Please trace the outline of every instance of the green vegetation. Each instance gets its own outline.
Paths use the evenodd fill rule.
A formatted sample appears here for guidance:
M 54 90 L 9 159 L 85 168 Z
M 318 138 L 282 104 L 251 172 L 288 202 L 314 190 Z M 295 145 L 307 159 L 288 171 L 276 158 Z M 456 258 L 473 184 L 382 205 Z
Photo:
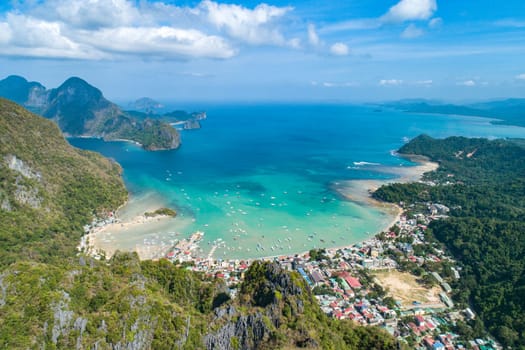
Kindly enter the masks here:
M 125 202 L 127 193 L 120 176 L 121 169 L 119 165 L 97 154 L 72 148 L 63 137 L 58 128 L 54 123 L 32 114 L 15 104 L 6 100 L 0 99 L 0 206 L 0 267 L 21 259 L 28 258 L 32 260 L 45 262 L 71 255 L 83 232 L 83 225 L 89 224 L 95 215 L 103 215 Z M 15 163 L 11 168 L 8 163 Z
M 135 254 L 123 254 L 117 253 L 108 264 L 82 258 L 74 263 L 49 265 L 27 262 L 16 263 L 0 274 L 0 284 L 4 294 L 0 293 L 0 348 L 19 349 L 31 348 L 74 349 L 79 343 L 82 348 L 90 348 L 97 342 L 99 350 L 118 347 L 130 348 L 132 344 L 141 349 L 203 349 L 202 336 L 206 331 L 214 290 L 220 290 L 216 281 L 206 281 L 203 276 L 177 268 L 167 261 L 153 262 L 140 262 Z
M 157 150 L 177 148 L 180 142 L 180 137 L 177 131 L 172 127 L 170 125 L 158 120 L 148 119 L 141 122 L 135 121 L 129 118 L 122 123 L 117 125 L 115 131 L 107 134 L 104 138 L 107 140 L 118 139 L 125 139 L 135 141 L 141 144 L 146 150 Z
M 525 276 L 525 195 L 525 149 L 514 142 L 501 140 L 470 139 L 455 137 L 442 140 L 435 140 L 427 136 L 420 136 L 401 148 L 400 153 L 424 155 L 440 163 L 440 168 L 425 178 L 438 184 L 434 186 L 423 184 L 394 184 L 380 188 L 375 194 L 378 199 L 404 203 L 428 202 L 441 203 L 451 208 L 450 218 L 432 222 L 428 234 L 444 243 L 463 266 L 462 277 L 455 286 L 456 293 L 455 298 L 460 304 L 473 306 L 488 329 L 503 345 L 514 348 L 525 349 Z M 473 324 L 475 330 L 483 329 L 483 324 L 479 320 Z
M 309 251 L 310 261 L 320 261 L 328 259 L 328 257 L 326 254 L 326 250 L 324 249 L 312 249 Z
M 165 216 L 176 217 L 177 213 L 175 210 L 168 208 L 160 208 L 152 212 L 147 212 L 143 215 L 145 215 L 145 217 Z

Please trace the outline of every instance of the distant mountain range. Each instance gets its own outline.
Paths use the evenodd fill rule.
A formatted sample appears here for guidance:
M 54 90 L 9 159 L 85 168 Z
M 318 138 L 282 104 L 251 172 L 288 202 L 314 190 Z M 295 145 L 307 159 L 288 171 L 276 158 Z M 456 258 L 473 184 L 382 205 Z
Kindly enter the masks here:
M 147 118 L 136 118 L 105 98 L 101 91 L 80 78 L 74 77 L 68 79 L 56 89 L 47 89 L 41 84 L 37 82 L 28 82 L 25 78 L 17 76 L 10 76 L 0 82 L 0 96 L 11 100 L 20 104 L 33 112 L 55 121 L 66 136 L 81 136 L 98 137 L 108 140 L 126 139 L 140 143 L 144 148 L 150 150 L 173 149 L 178 148 L 180 144 L 180 136 L 176 129 L 159 119 Z
M 414 100 L 403 100 L 379 104 L 383 107 L 392 108 L 415 113 L 431 113 L 453 115 L 475 116 L 499 119 L 499 121 L 494 121 L 493 124 L 503 124 L 521 126 L 525 127 L 525 99 L 508 99 L 491 101 L 479 103 L 460 105 L 444 103 L 438 101 L 419 99 Z

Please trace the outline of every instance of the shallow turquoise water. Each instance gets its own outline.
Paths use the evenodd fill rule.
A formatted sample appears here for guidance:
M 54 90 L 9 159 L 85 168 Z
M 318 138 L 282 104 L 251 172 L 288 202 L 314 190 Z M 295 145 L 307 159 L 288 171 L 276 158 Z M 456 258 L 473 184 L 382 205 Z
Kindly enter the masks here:
M 360 241 L 384 228 L 392 219 L 391 215 L 376 208 L 344 200 L 331 187 L 339 181 L 353 179 L 379 179 L 393 176 L 376 171 L 379 166 L 410 166 L 408 162 L 393 155 L 391 151 L 399 148 L 406 139 L 425 133 L 435 137 L 444 137 L 454 135 L 493 137 L 525 137 L 525 128 L 490 125 L 487 119 L 462 117 L 410 114 L 386 110 L 379 112 L 367 107 L 324 105 L 245 105 L 241 106 L 207 106 L 208 119 L 202 123 L 203 129 L 182 132 L 183 146 L 177 151 L 147 152 L 128 142 L 104 142 L 92 139 L 70 139 L 71 143 L 78 147 L 97 151 L 118 161 L 124 167 L 124 179 L 134 198 L 140 199 L 153 193 L 156 200 L 178 208 L 180 214 L 175 223 L 153 228 L 149 232 L 140 231 L 128 232 L 125 238 L 113 237 L 110 243 L 122 249 L 132 249 L 152 237 L 167 244 L 178 232 L 177 238 L 189 235 L 198 230 L 205 231 L 204 253 L 211 248 L 212 242 L 222 238 L 224 244 L 216 251 L 215 256 L 232 258 L 277 255 L 302 251 L 315 247 L 342 246 Z

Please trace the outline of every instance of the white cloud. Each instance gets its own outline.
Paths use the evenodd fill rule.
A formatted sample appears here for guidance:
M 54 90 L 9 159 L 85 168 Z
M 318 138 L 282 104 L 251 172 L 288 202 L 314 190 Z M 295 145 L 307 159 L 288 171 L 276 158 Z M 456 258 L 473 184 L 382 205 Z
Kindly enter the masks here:
M 322 28 L 323 32 L 332 32 L 352 30 L 364 30 L 375 29 L 381 27 L 381 21 L 375 18 L 363 18 L 361 19 L 355 19 L 337 23 L 328 25 Z
M 433 84 L 433 80 L 422 80 L 420 81 L 416 81 L 416 85 L 418 85 L 429 86 Z
M 521 74 L 520 74 L 515 77 L 516 79 L 521 80 L 525 80 L 525 73 Z
M 467 81 L 458 82 L 457 85 L 462 86 L 471 87 L 476 86 L 476 82 L 473 80 L 465 80 Z
M 383 79 L 379 81 L 379 85 L 382 86 L 398 86 L 403 84 L 403 80 L 393 79 Z
M 437 18 L 433 18 L 429 21 L 428 26 L 429 28 L 434 29 L 438 28 L 442 26 L 443 22 L 442 18 L 438 17 Z
M 58 22 L 51 22 L 21 15 L 7 14 L 6 22 L 0 23 L 0 26 L 6 34 L 4 40 L 0 40 L 0 48 L 3 55 L 17 56 L 44 57 L 59 58 L 70 58 L 83 59 L 88 58 L 99 59 L 105 57 L 104 53 L 95 48 L 73 40 L 64 33 L 64 26 Z
M 518 20 L 510 18 L 505 19 L 499 20 L 495 22 L 495 25 L 503 27 L 520 28 L 524 28 L 525 26 L 525 20 Z
M 155 28 L 143 27 L 139 28 L 133 27 L 122 27 L 118 28 L 108 28 L 86 36 L 82 41 L 92 44 L 105 51 L 120 54 L 128 54 L 133 53 L 140 54 L 147 51 L 150 56 L 167 58 L 190 57 L 227 58 L 234 56 L 235 51 L 223 38 L 207 35 L 197 30 L 187 29 L 179 29 L 168 27 L 153 27 Z
M 340 56 L 345 56 L 349 54 L 349 49 L 347 45 L 339 42 L 334 44 L 330 47 L 330 51 L 333 55 Z
M 300 49 L 302 45 L 301 43 L 301 39 L 297 38 L 293 38 L 288 41 L 288 46 L 295 49 Z
M 208 21 L 216 26 L 217 28 L 225 30 L 230 36 L 245 42 L 256 45 L 261 44 L 285 45 L 286 41 L 283 35 L 277 28 L 275 24 L 281 18 L 293 9 L 292 7 L 281 7 L 271 6 L 263 3 L 257 6 L 252 10 L 239 5 L 221 4 L 208 0 L 204 0 L 199 6 L 206 14 Z
M 401 34 L 401 37 L 405 39 L 413 39 L 422 36 L 424 33 L 424 31 L 412 23 L 413 24 L 408 25 L 405 29 Z
M 388 22 L 402 22 L 412 20 L 426 20 L 430 18 L 434 13 L 437 9 L 437 5 L 436 0 L 400 0 L 396 5 L 392 6 L 386 14 L 382 16 L 382 20 Z
M 34 9 L 31 14 L 40 18 L 55 21 L 59 21 L 68 24 L 75 28 L 91 30 L 100 28 L 126 26 L 141 21 L 141 15 L 138 8 L 133 5 L 133 2 L 125 0 L 47 0 L 41 6 Z
M 12 35 L 10 27 L 8 23 L 1 23 L 0 21 L 0 45 L 3 44 L 7 43 L 11 38 Z
M 320 83 L 316 81 L 312 81 L 311 84 L 313 86 L 319 86 L 327 88 L 332 88 L 351 87 L 355 87 L 359 86 L 359 83 L 355 82 L 324 82 Z
M 316 31 L 315 25 L 310 23 L 307 28 L 308 30 L 308 40 L 311 46 L 319 46 L 321 42 L 319 37 Z
M 135 56 L 164 59 L 213 58 L 223 59 L 231 57 L 239 51 L 239 42 L 255 45 L 274 45 L 301 48 L 300 38 L 287 38 L 282 34 L 279 26 L 292 7 L 278 7 L 261 4 L 252 9 L 236 5 L 220 4 L 209 0 L 205 0 L 195 7 L 187 7 L 172 5 L 162 1 L 155 2 L 122 0 L 38 0 L 38 1 L 13 2 L 14 9 L 0 17 L 0 56 L 12 56 L 93 59 L 110 59 Z

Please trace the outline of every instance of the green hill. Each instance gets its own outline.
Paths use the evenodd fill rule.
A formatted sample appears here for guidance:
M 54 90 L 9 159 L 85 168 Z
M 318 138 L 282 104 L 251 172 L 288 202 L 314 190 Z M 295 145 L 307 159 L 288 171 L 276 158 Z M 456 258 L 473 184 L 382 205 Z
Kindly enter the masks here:
M 125 201 L 127 192 L 120 177 L 121 169 L 119 165 L 92 152 L 75 149 L 69 145 L 56 125 L 50 121 L 30 113 L 14 103 L 0 98 L 0 247 L 0 264 L 3 265 L 23 257 L 30 257 L 35 260 L 46 261 L 52 257 L 71 254 L 82 233 L 82 226 L 90 222 L 95 214 L 115 209 Z
M 480 317 L 470 324 L 478 336 L 485 327 L 505 346 L 515 349 L 525 349 L 525 251 L 525 149 L 514 140 L 502 140 L 470 139 L 462 137 L 451 137 L 440 141 L 426 136 L 419 136 L 401 148 L 399 153 L 424 155 L 440 164 L 439 170 L 427 175 L 427 179 L 435 182 L 435 186 L 420 183 L 408 184 L 394 184 L 381 187 L 374 195 L 379 199 L 398 203 L 402 201 L 407 205 L 430 202 L 441 203 L 451 208 L 450 218 L 431 222 L 429 235 L 444 243 L 462 265 L 462 277 L 454 286 L 456 302 L 465 307 L 472 306 Z

